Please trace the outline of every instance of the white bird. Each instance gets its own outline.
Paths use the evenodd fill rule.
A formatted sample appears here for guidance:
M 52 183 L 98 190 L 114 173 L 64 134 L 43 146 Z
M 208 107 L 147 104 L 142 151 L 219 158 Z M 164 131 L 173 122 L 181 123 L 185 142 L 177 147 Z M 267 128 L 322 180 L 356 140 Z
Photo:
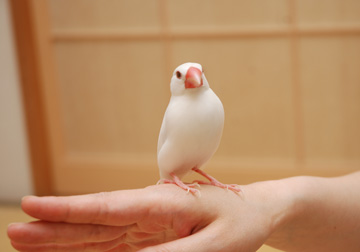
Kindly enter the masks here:
M 185 63 L 176 68 L 171 79 L 170 87 L 172 95 L 164 116 L 159 136 L 157 154 L 160 173 L 160 182 L 175 184 L 189 192 L 195 193 L 199 191 L 194 188 L 195 184 L 186 184 L 181 181 L 182 177 L 191 171 L 195 171 L 208 179 L 211 182 L 193 181 L 199 184 L 209 184 L 230 189 L 236 192 L 241 190 L 235 185 L 225 185 L 205 173 L 200 169 L 212 156 L 218 148 L 222 134 L 224 122 L 224 111 L 223 106 L 220 100 L 210 87 L 200 64 L 196 63 Z

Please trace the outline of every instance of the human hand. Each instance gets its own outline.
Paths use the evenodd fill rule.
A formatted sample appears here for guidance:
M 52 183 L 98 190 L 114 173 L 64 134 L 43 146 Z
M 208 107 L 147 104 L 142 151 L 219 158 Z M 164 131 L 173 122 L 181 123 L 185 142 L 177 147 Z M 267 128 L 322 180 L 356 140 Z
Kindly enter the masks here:
M 271 189 L 271 183 L 262 182 L 247 186 L 243 186 L 240 194 L 210 186 L 201 186 L 201 197 L 188 194 L 174 185 L 165 185 L 151 186 L 143 189 L 118 191 L 78 196 L 60 197 L 36 197 L 30 196 L 23 199 L 22 206 L 24 212 L 40 220 L 35 222 L 14 224 L 9 226 L 8 233 L 14 248 L 20 251 L 108 251 L 139 251 L 144 252 L 167 251 L 175 252 L 186 251 L 210 252 L 227 251 L 256 251 L 266 240 L 276 226 L 284 217 L 285 208 L 288 206 L 282 197 Z

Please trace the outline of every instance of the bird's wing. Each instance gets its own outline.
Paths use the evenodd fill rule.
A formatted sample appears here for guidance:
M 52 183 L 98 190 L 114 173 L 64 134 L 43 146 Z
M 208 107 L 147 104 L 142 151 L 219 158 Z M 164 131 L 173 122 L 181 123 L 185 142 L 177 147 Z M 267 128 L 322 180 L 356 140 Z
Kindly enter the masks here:
M 166 122 L 165 118 L 166 114 L 165 113 L 164 119 L 163 119 L 159 135 L 158 142 L 157 150 L 157 154 L 159 154 L 160 151 L 165 142 L 166 138 Z

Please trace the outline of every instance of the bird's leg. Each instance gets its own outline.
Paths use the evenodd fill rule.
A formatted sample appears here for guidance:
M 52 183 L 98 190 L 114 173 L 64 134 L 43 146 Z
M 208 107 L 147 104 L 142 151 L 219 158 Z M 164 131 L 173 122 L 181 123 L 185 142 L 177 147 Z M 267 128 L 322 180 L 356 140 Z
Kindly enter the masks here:
M 231 190 L 237 193 L 241 191 L 241 190 L 238 185 L 234 184 L 230 184 L 228 185 L 220 182 L 213 177 L 207 174 L 201 170 L 196 167 L 195 166 L 192 170 L 198 173 L 208 179 L 211 182 L 206 182 L 198 180 L 193 181 L 193 183 L 204 184 L 216 186 L 221 188 L 225 188 L 229 190 Z
M 156 184 L 156 185 L 165 184 L 176 184 L 173 180 L 167 179 L 159 179 L 157 183 Z M 200 189 L 200 185 L 196 182 L 190 184 L 188 183 L 185 184 L 184 182 L 185 185 L 191 188 L 199 187 Z
M 156 183 L 158 184 L 162 183 L 167 184 L 174 184 L 185 190 L 194 194 L 199 193 L 199 195 L 201 195 L 199 190 L 194 188 L 195 187 L 197 186 L 200 187 L 197 183 L 187 184 L 183 183 L 175 174 L 171 173 L 170 175 L 172 176 L 173 180 L 167 179 L 161 179 Z

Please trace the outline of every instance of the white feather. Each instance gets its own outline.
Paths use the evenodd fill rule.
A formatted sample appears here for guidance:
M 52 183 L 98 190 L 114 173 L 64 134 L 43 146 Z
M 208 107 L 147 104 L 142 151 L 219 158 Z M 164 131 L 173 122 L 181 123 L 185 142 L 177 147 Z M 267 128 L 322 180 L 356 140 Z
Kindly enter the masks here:
M 204 74 L 202 74 L 203 86 L 197 88 L 185 89 L 184 84 L 184 79 L 178 79 L 175 75 L 176 71 L 180 71 L 184 77 L 187 71 L 192 65 L 202 70 L 201 65 L 194 63 L 185 63 L 175 70 L 170 84 L 172 95 L 163 119 L 158 141 L 158 162 L 160 173 L 160 177 L 164 179 L 171 179 L 171 173 L 181 178 L 195 167 L 199 168 L 205 164 L 212 156 L 218 148 L 222 134 L 224 122 L 224 111 L 222 103 L 215 93 L 210 88 Z

